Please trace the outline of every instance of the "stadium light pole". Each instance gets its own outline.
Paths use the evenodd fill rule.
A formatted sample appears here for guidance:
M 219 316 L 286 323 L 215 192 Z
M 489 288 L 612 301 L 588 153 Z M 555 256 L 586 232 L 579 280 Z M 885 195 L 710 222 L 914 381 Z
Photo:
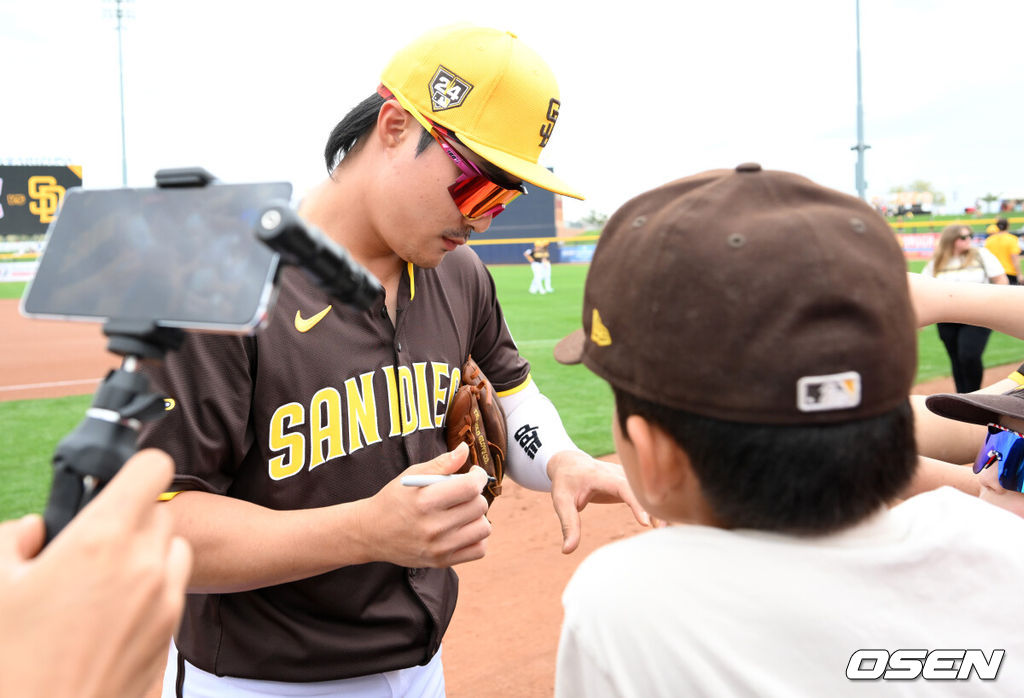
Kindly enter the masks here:
M 117 32 L 120 98 L 120 111 L 122 158 L 122 186 L 127 188 L 126 128 L 125 123 L 125 104 L 124 71 L 122 36 L 124 24 L 124 20 L 131 17 L 130 12 L 123 6 L 134 0 L 107 0 L 107 2 L 113 1 L 115 6 L 113 10 L 117 23 L 116 28 Z
M 858 197 L 866 201 L 866 185 L 864 173 L 864 151 L 871 147 L 864 143 L 864 135 L 862 93 L 861 59 L 860 42 L 860 23 L 859 0 L 855 0 L 856 18 L 856 68 L 857 90 L 857 144 L 850 149 L 858 152 L 855 175 Z

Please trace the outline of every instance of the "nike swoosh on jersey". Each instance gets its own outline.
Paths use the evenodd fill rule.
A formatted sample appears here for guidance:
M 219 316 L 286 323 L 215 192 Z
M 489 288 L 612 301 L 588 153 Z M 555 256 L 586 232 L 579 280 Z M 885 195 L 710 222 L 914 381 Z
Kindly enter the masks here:
M 307 319 L 303 318 L 300 311 L 296 311 L 294 323 L 297 330 L 301 333 L 307 332 L 311 329 L 318 323 L 331 311 L 333 306 L 328 306 L 315 315 Z

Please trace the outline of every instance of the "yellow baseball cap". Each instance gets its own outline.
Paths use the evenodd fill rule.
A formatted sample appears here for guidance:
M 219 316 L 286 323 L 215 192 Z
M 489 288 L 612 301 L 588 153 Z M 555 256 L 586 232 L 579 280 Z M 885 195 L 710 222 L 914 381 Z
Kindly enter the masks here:
M 521 42 L 513 33 L 466 24 L 457 24 L 430 31 L 400 50 L 382 72 L 381 82 L 410 113 L 428 130 L 433 122 L 455 133 L 461 143 L 497 167 L 527 182 L 551 191 L 578 199 L 584 198 L 538 162 L 541 151 L 547 145 L 558 117 L 560 105 L 557 83 L 550 69 L 540 56 Z

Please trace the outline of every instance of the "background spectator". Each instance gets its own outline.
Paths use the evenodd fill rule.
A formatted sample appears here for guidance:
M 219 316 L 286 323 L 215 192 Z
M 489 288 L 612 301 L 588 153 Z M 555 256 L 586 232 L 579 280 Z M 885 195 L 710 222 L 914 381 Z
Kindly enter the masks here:
M 969 227 L 957 224 L 946 226 L 941 235 L 935 254 L 922 271 L 923 275 L 956 282 L 1008 284 L 1008 280 L 1001 264 L 988 249 L 972 247 L 972 234 Z M 937 323 L 938 334 L 950 358 L 953 376 L 957 392 L 963 393 L 980 389 L 984 371 L 982 356 L 992 330 L 987 328 L 957 323 Z
M 1021 270 L 1021 247 L 1019 238 L 1008 230 L 1008 221 L 1005 217 L 1001 217 L 986 229 L 987 235 L 984 243 L 985 249 L 989 250 L 998 259 L 1004 270 L 1011 285 L 1017 285 Z

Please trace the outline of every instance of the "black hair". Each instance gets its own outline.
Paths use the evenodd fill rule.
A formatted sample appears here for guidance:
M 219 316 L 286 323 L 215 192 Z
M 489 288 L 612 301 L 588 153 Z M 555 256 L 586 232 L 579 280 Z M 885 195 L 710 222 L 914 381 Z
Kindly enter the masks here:
M 372 131 L 376 123 L 378 114 L 385 99 L 375 92 L 355 106 L 333 129 L 328 138 L 324 153 L 328 174 L 332 173 L 347 154 L 357 151 L 365 136 Z M 420 137 L 416 153 L 420 154 L 435 140 L 425 129 Z
M 899 495 L 912 479 L 917 462 L 912 413 L 908 400 L 895 409 L 875 417 L 832 424 L 798 425 L 770 425 L 733 422 L 701 416 L 653 403 L 613 387 L 621 432 L 625 435 L 626 417 L 637 414 L 665 430 L 688 455 L 713 517 L 726 528 L 745 528 L 800 535 L 829 533 L 853 525 Z
M 1008 220 L 1004 217 L 999 217 L 995 222 L 998 229 L 1005 232 L 1008 228 Z

